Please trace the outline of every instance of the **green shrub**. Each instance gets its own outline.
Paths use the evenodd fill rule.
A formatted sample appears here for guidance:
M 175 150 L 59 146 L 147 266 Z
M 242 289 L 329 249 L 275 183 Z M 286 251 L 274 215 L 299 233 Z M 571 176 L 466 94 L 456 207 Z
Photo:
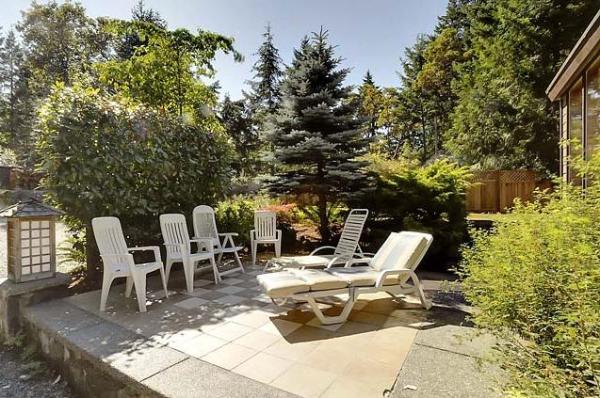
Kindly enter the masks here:
M 461 167 L 447 160 L 437 160 L 423 166 L 418 162 L 407 158 L 389 159 L 373 153 L 369 158 L 368 170 L 375 182 L 375 189 L 359 203 L 352 203 L 355 207 L 359 206 L 370 208 L 368 241 L 374 246 L 370 249 L 375 251 L 391 231 L 410 230 L 429 232 L 434 236 L 434 242 L 425 262 L 438 267 L 443 267 L 449 258 L 457 258 L 460 246 L 466 239 L 467 233 L 465 197 L 470 175 L 467 168 Z
M 140 105 L 135 105 L 120 97 L 103 95 L 97 90 L 77 86 L 72 88 L 56 87 L 39 113 L 39 138 L 38 147 L 42 170 L 47 174 L 42 183 L 54 203 L 69 215 L 68 221 L 71 227 L 87 227 L 87 242 L 88 260 L 95 249 L 94 239 L 89 239 L 89 225 L 93 217 L 111 215 L 120 217 L 130 244 L 159 243 L 160 239 L 158 215 L 162 213 L 177 212 L 191 215 L 192 209 L 200 203 L 213 204 L 221 198 L 228 185 L 231 147 L 223 133 L 207 131 L 195 123 L 190 124 L 165 112 L 151 110 Z
M 283 249 L 289 249 L 295 246 L 296 235 L 292 225 L 295 219 L 296 213 L 296 206 L 292 204 L 282 204 L 278 200 L 259 195 L 255 196 L 243 196 L 239 195 L 224 200 L 218 203 L 215 209 L 215 214 L 219 230 L 231 232 L 237 232 L 239 235 L 235 243 L 249 247 L 250 243 L 250 232 L 254 227 L 254 212 L 257 210 L 271 210 L 277 212 L 277 227 L 282 230 L 283 235 L 282 240 Z
M 511 376 L 507 389 L 508 395 L 534 397 L 600 397 L 600 228 L 600 197 L 597 186 L 592 186 L 584 197 L 579 190 L 563 188 L 554 194 L 542 194 L 537 202 L 530 204 L 517 204 L 513 211 L 496 222 L 495 230 L 490 233 L 473 232 L 473 246 L 464 250 L 461 271 L 464 278 L 462 286 L 467 298 L 477 309 L 473 317 L 477 326 L 488 330 L 500 338 L 499 349 L 503 365 Z

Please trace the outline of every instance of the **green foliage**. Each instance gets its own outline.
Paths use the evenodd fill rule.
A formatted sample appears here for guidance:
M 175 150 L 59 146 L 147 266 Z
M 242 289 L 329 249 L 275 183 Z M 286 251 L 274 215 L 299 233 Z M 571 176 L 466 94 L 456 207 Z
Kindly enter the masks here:
M 457 258 L 460 245 L 466 240 L 466 222 L 465 197 L 470 175 L 467 168 L 458 166 L 447 160 L 438 160 L 421 167 L 420 162 L 412 157 L 401 157 L 397 159 L 390 159 L 378 154 L 371 154 L 369 158 L 368 170 L 375 180 L 375 190 L 363 201 L 355 205 L 370 208 L 372 213 L 369 218 L 374 248 L 378 246 L 390 231 L 413 230 L 428 232 L 434 235 L 434 241 L 428 258 L 442 259 Z M 435 267 L 442 268 L 445 264 L 436 263 Z
M 240 235 L 235 239 L 237 245 L 241 244 L 247 247 L 250 241 L 250 232 L 254 227 L 254 212 L 259 209 L 267 202 L 266 198 L 256 198 L 240 196 L 236 196 L 219 202 L 215 208 L 215 215 L 218 227 L 220 231 L 229 232 L 235 232 Z
M 508 371 L 510 378 L 506 391 L 516 396 L 539 397 L 585 397 L 600 396 L 600 260 L 600 232 L 597 227 L 600 220 L 600 198 L 598 187 L 592 187 L 584 197 L 578 189 L 563 187 L 553 194 L 545 193 L 534 203 L 517 205 L 511 213 L 496 221 L 493 233 L 473 232 L 473 246 L 464 250 L 461 268 L 463 278 L 462 287 L 467 297 L 478 309 L 473 316 L 475 323 L 498 336 L 502 364 Z
M 42 161 L 41 166 L 46 175 L 42 183 L 53 202 L 70 215 L 71 226 L 86 226 L 94 216 L 112 215 L 120 217 L 133 244 L 158 238 L 158 214 L 176 211 L 189 215 L 198 203 L 216 203 L 222 196 L 228 184 L 231 148 L 224 134 L 207 132 L 193 124 L 188 124 L 176 117 L 131 103 L 119 96 L 106 96 L 93 89 L 85 89 L 78 86 L 67 88 L 58 86 L 53 92 L 40 112 L 38 150 Z
M 282 85 L 282 104 L 270 124 L 268 134 L 274 149 L 274 156 L 279 171 L 269 186 L 272 192 L 297 196 L 308 194 L 313 197 L 319 212 L 319 231 L 326 242 L 330 239 L 328 208 L 331 204 L 347 198 L 351 195 L 359 195 L 366 179 L 361 170 L 362 163 L 354 159 L 366 152 L 367 142 L 363 135 L 361 121 L 355 117 L 357 111 L 356 106 L 350 99 L 351 87 L 343 86 L 343 82 L 350 70 L 340 68 L 341 59 L 334 56 L 334 47 L 327 41 L 327 32 L 314 33 L 311 39 L 306 38 L 295 52 L 293 62 L 286 72 Z
M 557 2 L 542 0 L 523 1 L 505 0 L 479 0 L 467 6 L 467 15 L 470 27 L 469 60 L 460 66 L 455 89 L 459 99 L 452 115 L 452 128 L 448 135 L 450 152 L 463 162 L 477 165 L 483 168 L 533 168 L 543 170 L 554 170 L 558 151 L 557 114 L 545 93 L 545 89 L 567 54 L 582 33 L 583 28 L 598 10 L 598 2 L 591 0 L 577 0 Z
M 137 37 L 134 48 L 127 51 L 127 57 L 112 59 L 96 64 L 95 68 L 98 72 L 100 83 L 117 92 L 150 106 L 160 108 L 181 116 L 185 114 L 192 118 L 201 119 L 207 116 L 208 105 L 216 105 L 216 94 L 214 88 L 206 85 L 200 79 L 205 76 L 212 76 L 213 72 L 212 62 L 218 51 L 233 53 L 236 60 L 241 60 L 241 55 L 233 49 L 233 39 L 210 32 L 200 30 L 196 35 L 185 29 L 169 30 L 159 24 L 136 19 L 132 21 L 112 20 L 103 21 L 103 30 L 109 33 L 113 47 L 121 49 L 124 41 Z

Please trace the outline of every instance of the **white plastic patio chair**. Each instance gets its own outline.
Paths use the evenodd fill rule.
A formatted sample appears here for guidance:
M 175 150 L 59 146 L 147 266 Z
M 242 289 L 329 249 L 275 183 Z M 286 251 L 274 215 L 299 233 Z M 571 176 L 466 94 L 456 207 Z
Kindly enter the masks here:
M 361 235 L 369 213 L 368 209 L 352 209 L 347 216 L 340 238 L 336 246 L 321 246 L 314 250 L 307 256 L 299 256 L 281 257 L 269 260 L 265 266 L 264 271 L 271 269 L 292 268 L 321 268 L 330 266 L 334 264 L 341 265 L 353 257 L 365 257 L 369 253 L 364 253 L 360 247 L 359 242 Z M 333 254 L 321 254 L 323 251 L 333 251 Z
M 185 276 L 187 292 L 193 293 L 193 281 L 197 262 L 208 260 L 212 266 L 216 285 L 221 281 L 215 261 L 213 250 L 213 243 L 212 239 L 190 239 L 186 221 L 184 214 L 162 214 L 160 217 L 160 225 L 166 251 L 166 278 L 168 282 L 172 265 L 179 262 L 183 263 L 184 276 Z M 197 244 L 197 252 L 193 252 L 191 246 L 192 241 Z
M 252 264 L 255 265 L 256 261 L 257 248 L 258 244 L 273 244 L 275 247 L 275 253 L 276 257 L 281 257 L 281 249 L 282 231 L 276 228 L 276 212 L 261 210 L 254 213 L 254 229 L 250 231 L 252 258 Z
M 126 297 L 130 297 L 132 287 L 135 286 L 137 300 L 140 312 L 146 312 L 146 281 L 148 273 L 159 270 L 161 276 L 165 297 L 168 297 L 165 273 L 158 246 L 135 247 L 127 248 L 120 221 L 117 217 L 98 217 L 91 220 L 93 231 L 103 264 L 103 278 L 100 305 L 100 311 L 105 311 L 109 291 L 114 279 L 123 277 L 127 278 L 126 283 Z M 136 251 L 152 251 L 154 255 L 154 261 L 145 263 L 135 263 L 132 253 Z
M 218 270 L 220 277 L 238 271 L 245 272 L 241 261 L 239 257 L 238 252 L 244 248 L 241 246 L 236 246 L 233 239 L 234 236 L 238 236 L 238 234 L 233 232 L 225 233 L 219 233 L 216 224 L 214 209 L 206 205 L 199 205 L 193 209 L 193 215 L 194 239 L 208 239 L 212 240 L 213 253 L 218 255 L 217 264 L 221 264 L 223 255 L 233 253 L 237 266 L 238 267 L 225 271 Z
M 346 321 L 358 296 L 363 293 L 385 292 L 394 297 L 412 293 L 416 293 L 424 309 L 431 309 L 431 304 L 426 298 L 421 284 L 416 274 L 415 270 L 427 252 L 433 240 L 430 234 L 406 231 L 399 233 L 392 233 L 372 258 L 349 259 L 344 267 L 330 267 L 325 270 L 311 269 L 293 269 L 259 275 L 257 279 L 267 295 L 277 304 L 284 304 L 289 298 L 307 302 L 321 323 L 326 324 L 342 323 Z M 346 294 L 348 298 L 339 315 L 333 316 L 325 316 L 315 299 Z M 284 303 L 276 303 L 276 299 L 282 299 Z M 359 263 L 366 264 L 366 266 L 354 266 Z

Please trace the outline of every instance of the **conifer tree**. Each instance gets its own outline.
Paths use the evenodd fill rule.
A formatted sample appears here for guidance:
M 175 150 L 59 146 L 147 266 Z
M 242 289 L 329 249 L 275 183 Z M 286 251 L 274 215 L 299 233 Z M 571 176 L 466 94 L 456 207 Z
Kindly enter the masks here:
M 367 144 L 361 126 L 363 121 L 357 117 L 356 101 L 349 101 L 352 87 L 342 85 L 350 70 L 340 67 L 341 59 L 335 56 L 333 46 L 329 44 L 327 31 L 322 30 L 318 33 L 314 33 L 310 39 L 304 37 L 299 49 L 295 50 L 293 62 L 287 69 L 281 86 L 282 98 L 280 108 L 271 120 L 268 135 L 274 147 L 274 157 L 280 171 L 272 180 L 270 187 L 273 192 L 296 195 L 306 195 L 314 199 L 318 212 L 320 233 L 324 241 L 330 241 L 329 218 L 328 210 L 351 194 L 358 195 L 365 186 L 365 177 L 360 168 L 364 165 L 355 159 L 366 152 Z
M 368 70 L 363 79 L 363 84 L 359 87 L 358 94 L 358 98 L 360 102 L 359 109 L 359 115 L 366 119 L 365 125 L 366 123 L 367 136 L 370 138 L 374 138 L 379 127 L 378 123 L 378 119 L 382 109 L 383 103 L 383 96 L 380 88 L 376 86 L 372 74 Z
M 266 113 L 272 113 L 278 106 L 280 99 L 280 92 L 279 85 L 282 74 L 281 67 L 281 60 L 278 49 L 274 46 L 273 37 L 270 25 L 267 25 L 265 33 L 263 34 L 264 40 L 257 53 L 259 58 L 253 66 L 252 70 L 254 73 L 253 80 L 247 82 L 252 90 L 246 95 L 250 107 L 258 119 L 263 119 Z

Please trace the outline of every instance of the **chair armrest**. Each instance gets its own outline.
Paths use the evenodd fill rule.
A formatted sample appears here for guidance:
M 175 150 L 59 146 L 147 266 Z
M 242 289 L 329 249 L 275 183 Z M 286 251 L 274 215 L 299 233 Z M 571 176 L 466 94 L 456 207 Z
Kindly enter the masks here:
M 318 252 L 324 249 L 331 249 L 335 250 L 336 248 L 337 247 L 329 246 L 321 246 L 323 247 L 319 247 L 312 251 L 309 255 L 314 255 Z
M 418 278 L 414 271 L 409 269 L 399 269 L 397 270 L 387 270 L 381 271 L 378 277 L 376 282 L 375 287 L 382 287 L 387 277 L 396 275 L 399 276 L 403 274 L 408 274 L 410 278 L 417 287 L 420 283 Z
M 239 234 L 235 232 L 229 232 L 227 233 L 220 233 L 217 235 L 222 236 L 239 236 Z
M 126 249 L 129 251 L 153 251 L 154 253 L 156 263 L 161 261 L 160 250 L 158 246 L 145 246 L 143 247 L 133 247 Z
M 326 268 L 331 268 L 337 265 L 338 266 L 342 266 L 340 265 L 346 266 L 346 265 L 341 263 L 343 260 L 347 258 L 346 256 L 342 255 L 338 256 L 337 256 L 331 259 L 326 266 Z
M 356 264 L 363 264 L 370 265 L 372 258 L 362 257 L 358 258 L 353 258 L 347 261 L 344 267 L 348 267 L 348 268 L 353 266 Z
M 213 239 L 211 238 L 194 238 L 189 240 L 191 241 L 189 242 L 193 242 L 197 244 L 199 249 L 201 244 L 205 247 L 207 252 L 213 252 Z
M 356 258 L 371 258 L 375 256 L 376 254 L 374 253 L 366 252 L 363 252 L 359 253 L 354 253 L 354 256 L 356 256 Z

